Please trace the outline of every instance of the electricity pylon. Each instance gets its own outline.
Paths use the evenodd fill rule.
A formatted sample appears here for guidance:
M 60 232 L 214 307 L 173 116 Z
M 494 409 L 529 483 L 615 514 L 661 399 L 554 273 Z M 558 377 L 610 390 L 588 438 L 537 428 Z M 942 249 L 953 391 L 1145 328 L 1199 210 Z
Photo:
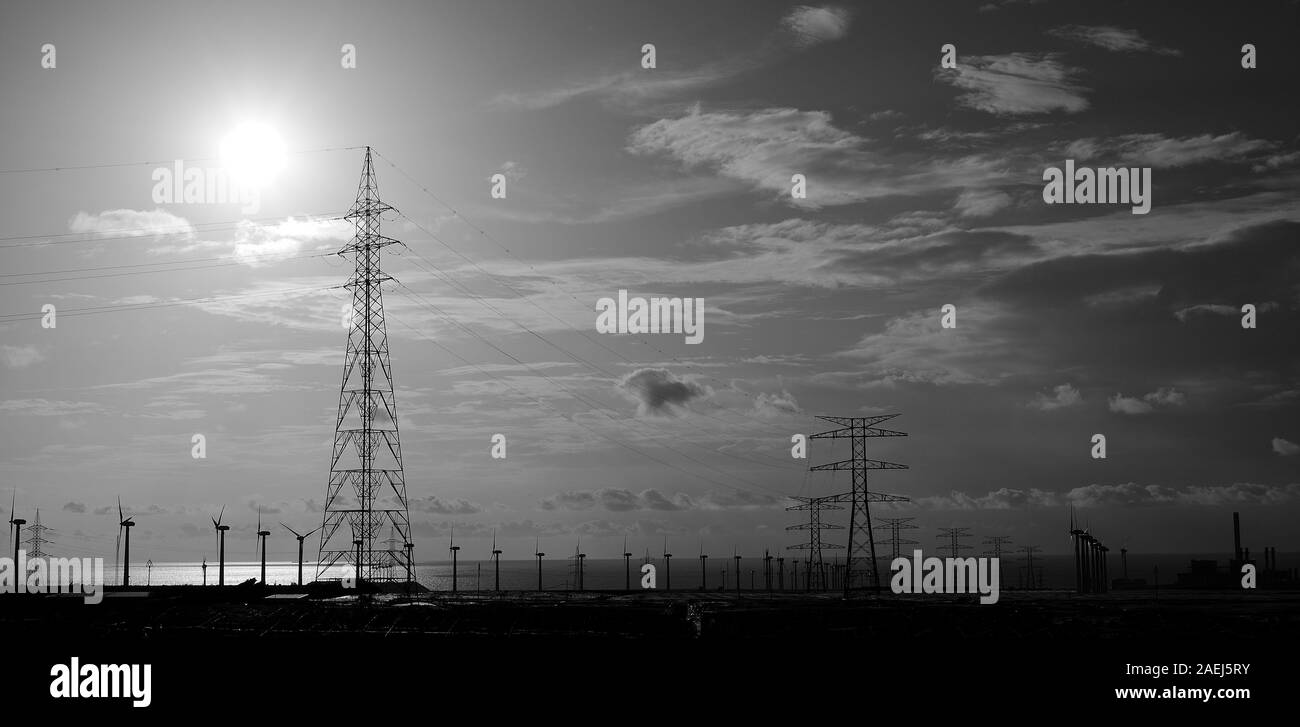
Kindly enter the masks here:
M 870 516 L 866 471 L 870 469 L 907 469 L 907 465 L 868 459 L 866 455 L 866 439 L 870 437 L 886 437 L 907 436 L 905 433 L 877 428 L 875 425 L 898 416 L 898 413 L 871 417 L 836 417 L 818 416 L 822 420 L 841 425 L 840 429 L 810 435 L 810 439 L 827 439 L 849 438 L 852 444 L 852 455 L 851 459 L 810 467 L 810 471 L 833 470 L 850 470 L 852 474 L 852 488 L 849 499 L 851 505 L 848 538 L 847 555 L 843 583 L 846 596 L 853 586 L 862 561 L 869 565 L 869 571 L 862 574 L 864 579 L 869 575 L 873 588 L 879 588 L 879 575 L 876 565 L 874 537 Z
M 949 544 L 945 546 L 940 546 L 941 550 L 945 548 L 949 549 L 949 556 L 953 558 L 959 557 L 959 550 L 971 549 L 972 546 L 961 544 L 958 538 L 971 537 L 974 535 L 968 532 L 969 528 L 940 528 L 941 534 L 937 537 L 941 539 L 948 538 Z
M 337 253 L 355 257 L 355 270 L 344 287 L 353 291 L 352 307 L 320 541 L 317 576 L 341 560 L 354 564 L 359 580 L 393 581 L 409 570 L 409 549 L 375 549 L 375 537 L 385 523 L 394 528 L 401 542 L 412 542 L 409 514 L 381 284 L 394 279 L 381 270 L 381 249 L 399 242 L 381 234 L 381 214 L 394 209 L 379 199 L 370 146 L 367 148 L 355 203 L 345 217 L 355 224 L 355 237 Z
M 787 507 L 787 511 L 809 511 L 809 523 L 786 527 L 787 530 L 809 530 L 809 542 L 788 546 L 790 550 L 808 550 L 805 560 L 807 572 L 805 580 L 805 590 L 826 590 L 826 585 L 824 564 L 822 554 L 823 549 L 839 549 L 844 547 L 836 544 L 823 543 L 821 532 L 828 529 L 844 529 L 842 526 L 822 522 L 821 511 L 826 510 L 842 510 L 843 508 L 831 501 L 831 497 L 792 497 L 801 504 Z
M 891 563 L 902 555 L 900 546 L 907 544 L 917 544 L 918 541 L 901 538 L 901 529 L 919 529 L 918 525 L 910 524 L 915 520 L 914 516 L 906 518 L 885 518 L 880 520 L 876 528 L 889 528 L 890 532 L 889 542 L 891 547 L 889 561 Z
M 45 532 L 50 530 L 48 527 L 41 524 L 40 511 L 37 508 L 34 520 L 28 527 L 27 554 L 28 559 L 44 558 L 48 558 L 50 554 L 44 551 L 44 546 L 51 543 L 45 536 Z

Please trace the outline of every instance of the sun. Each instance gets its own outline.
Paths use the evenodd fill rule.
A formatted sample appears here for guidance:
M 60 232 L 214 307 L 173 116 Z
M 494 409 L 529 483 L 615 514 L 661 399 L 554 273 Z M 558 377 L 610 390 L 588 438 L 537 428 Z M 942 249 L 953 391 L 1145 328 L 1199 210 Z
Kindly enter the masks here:
M 285 167 L 287 154 L 284 144 L 277 132 L 271 126 L 261 123 L 244 123 L 225 136 L 220 145 L 220 157 L 224 167 L 235 182 L 260 188 L 268 186 Z

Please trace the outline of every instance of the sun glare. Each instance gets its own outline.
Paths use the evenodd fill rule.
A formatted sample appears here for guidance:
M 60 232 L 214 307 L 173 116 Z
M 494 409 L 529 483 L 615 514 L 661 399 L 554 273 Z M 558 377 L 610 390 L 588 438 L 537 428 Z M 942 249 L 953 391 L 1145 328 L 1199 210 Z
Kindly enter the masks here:
M 266 187 L 285 166 L 287 154 L 284 143 L 274 129 L 267 125 L 258 123 L 247 123 L 239 126 L 225 137 L 220 144 L 220 156 L 224 167 L 236 181 L 259 187 Z

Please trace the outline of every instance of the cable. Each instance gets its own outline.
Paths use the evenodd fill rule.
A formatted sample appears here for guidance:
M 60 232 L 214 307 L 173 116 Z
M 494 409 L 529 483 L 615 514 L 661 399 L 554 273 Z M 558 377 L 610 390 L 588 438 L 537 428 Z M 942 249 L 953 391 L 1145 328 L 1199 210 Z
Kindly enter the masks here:
M 0 250 L 14 248 L 68 244 L 78 244 L 114 240 L 136 239 L 141 237 L 170 235 L 197 232 L 211 232 L 223 229 L 233 229 L 241 227 L 248 223 L 255 223 L 271 221 L 287 221 L 301 216 L 310 222 L 329 222 L 346 219 L 341 216 L 308 215 L 275 216 L 259 218 L 246 218 L 235 221 L 224 221 L 204 223 L 191 223 L 187 222 L 183 225 L 167 225 L 152 227 L 132 227 L 94 232 L 84 232 L 40 234 L 0 237 L 0 240 L 39 240 L 35 242 L 24 242 L 0 246 Z M 136 232 L 141 234 L 89 237 L 71 240 L 49 240 L 48 238 L 97 235 L 102 232 Z
M 612 379 L 618 379 L 617 375 L 592 362 L 573 353 L 555 343 L 523 324 L 510 318 L 504 313 L 436 267 L 433 263 L 417 253 L 411 251 L 416 257 L 429 263 L 435 270 L 430 271 L 415 263 L 416 267 L 426 272 L 430 272 L 444 279 L 451 285 L 461 290 L 501 317 L 510 321 L 531 335 L 576 361 Z M 720 453 L 737 460 L 752 464 L 760 464 L 768 467 L 789 471 L 789 464 L 783 461 L 775 465 L 761 462 L 720 449 L 710 449 L 694 442 L 690 443 L 711 452 Z M 715 433 L 687 420 L 675 420 L 680 423 L 710 435 Z M 723 424 L 734 425 L 734 423 L 717 418 L 706 412 L 696 412 Z M 768 455 L 760 453 L 763 458 L 776 460 Z M 622 355 L 602 346 L 611 352 L 621 356 Z M 584 332 L 576 331 L 590 339 Z M 557 318 L 562 323 L 566 323 Z
M 111 306 L 96 306 L 58 311 L 58 317 L 71 317 L 129 310 L 145 310 L 198 303 L 217 302 L 269 295 L 319 291 L 342 288 L 342 285 L 336 285 L 247 293 L 228 296 L 214 296 L 154 303 L 130 304 Z M 0 315 L 4 322 L 41 319 L 45 313 L 33 313 L 11 314 Z
M 0 282 L 0 286 L 20 285 L 105 278 L 155 273 L 196 270 L 243 265 L 248 263 L 248 258 L 221 263 L 149 270 L 143 270 L 95 275 L 35 280 Z M 317 258 L 324 257 L 332 257 L 335 253 L 317 253 L 317 254 L 279 258 L 276 262 Z M 249 258 L 258 257 L 262 258 L 275 256 L 275 254 L 266 254 L 259 256 L 249 256 Z
M 568 291 L 560 287 L 553 277 L 543 275 L 530 264 L 520 259 L 507 247 L 488 234 L 485 230 L 466 218 L 456 209 L 436 195 L 379 151 L 372 149 L 373 153 L 389 163 L 391 167 L 405 177 L 431 198 L 446 208 L 469 227 L 494 244 L 517 262 L 525 266 L 535 274 L 547 280 L 556 288 L 586 308 L 586 304 Z M 637 334 L 633 334 L 644 345 L 682 365 L 691 367 L 707 378 L 725 387 L 725 383 L 709 374 L 698 367 L 664 351 Z M 495 277 L 499 277 L 485 271 L 471 260 L 444 243 L 408 217 L 400 215 L 422 230 L 483 273 Z M 744 413 L 719 406 L 719 408 L 775 431 L 765 422 L 756 419 Z M 737 389 L 738 392 L 754 400 L 753 394 Z M 526 298 L 530 303 L 532 298 Z
M 174 164 L 177 158 L 163 160 L 123 162 L 54 167 L 0 170 L 0 174 L 13 174 L 43 172 L 58 172 L 65 171 L 142 166 L 147 165 Z M 303 154 L 336 151 L 364 149 L 363 145 L 352 147 L 330 147 L 290 151 L 284 152 L 288 154 Z M 191 162 L 212 161 L 218 161 L 220 157 L 181 157 L 181 159 Z
M 498 346 L 458 321 L 448 314 L 397 280 L 397 285 L 406 290 L 430 308 L 440 317 L 481 341 L 519 365 L 586 405 L 595 411 L 618 423 L 623 421 L 603 405 L 581 394 L 576 393 Z M 749 486 L 767 490 L 785 497 L 785 493 L 751 482 L 732 473 L 719 470 L 668 445 L 660 443 L 666 448 L 684 458 L 725 476 L 733 477 Z M 734 487 L 736 485 L 723 485 Z

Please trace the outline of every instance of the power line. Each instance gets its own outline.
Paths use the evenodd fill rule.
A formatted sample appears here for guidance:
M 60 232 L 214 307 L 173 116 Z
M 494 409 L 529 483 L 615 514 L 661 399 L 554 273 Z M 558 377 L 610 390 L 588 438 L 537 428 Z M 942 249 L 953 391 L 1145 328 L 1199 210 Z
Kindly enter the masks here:
M 218 302 L 270 295 L 320 291 L 343 287 L 341 286 L 319 286 L 312 287 L 266 291 L 225 296 L 214 296 L 159 302 L 110 306 L 96 306 L 58 311 L 58 317 L 66 317 L 132 310 L 144 310 L 199 303 Z M 36 313 L 8 314 L 0 315 L 4 322 L 41 319 L 45 313 Z
M 490 235 L 482 228 L 471 221 L 380 152 L 376 150 L 375 154 L 386 161 L 394 169 L 431 198 L 449 210 L 452 214 L 519 263 L 526 267 L 535 274 L 547 280 L 554 287 L 567 295 L 585 309 L 587 305 L 571 293 L 563 288 L 550 276 L 543 276 L 535 267 L 519 258 L 506 246 Z M 648 342 L 645 338 L 637 335 L 637 339 L 644 345 L 682 365 L 696 370 L 701 375 L 721 385 L 722 381 L 704 371 L 694 364 L 686 362 Z M 403 218 L 415 225 L 481 272 L 494 278 L 499 277 L 484 270 L 471 260 L 433 235 L 426 229 L 403 214 Z M 774 432 L 767 423 L 757 420 L 742 412 L 730 412 L 757 423 Z M 752 393 L 736 390 L 751 399 L 755 398 Z M 732 411 L 724 407 L 718 407 L 724 411 Z
M 171 165 L 179 158 L 170 158 L 165 160 L 118 162 L 83 165 L 74 165 L 53 167 L 0 170 L 0 174 L 13 174 L 47 172 L 56 172 L 154 165 L 166 164 Z M 325 152 L 364 149 L 364 145 L 352 147 L 327 147 L 312 149 L 286 151 L 285 154 L 303 154 Z M 220 161 L 220 157 L 178 157 L 184 161 L 193 162 Z
M 34 280 L 10 281 L 0 282 L 0 286 L 9 286 L 108 278 L 147 274 L 196 270 L 202 270 L 243 265 L 258 258 L 277 258 L 276 252 L 261 255 L 249 256 L 240 260 L 231 260 L 226 262 L 182 267 L 175 267 L 80 276 Z M 278 258 L 275 262 L 283 262 L 333 256 L 333 252 Z M 39 275 L 47 273 L 25 273 L 16 275 Z M 154 265 L 173 264 L 171 263 L 155 263 Z

